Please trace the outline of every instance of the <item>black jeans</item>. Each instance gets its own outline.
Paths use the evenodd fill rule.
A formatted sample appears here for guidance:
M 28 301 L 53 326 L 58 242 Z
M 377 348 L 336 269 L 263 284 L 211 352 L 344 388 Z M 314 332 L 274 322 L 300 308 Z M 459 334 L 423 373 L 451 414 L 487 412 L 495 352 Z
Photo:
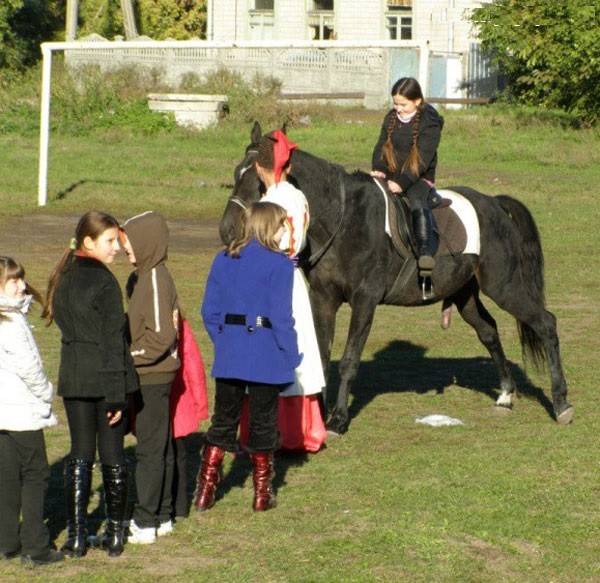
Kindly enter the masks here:
M 13 552 L 20 548 L 23 555 L 40 556 L 49 549 L 49 533 L 44 521 L 44 502 L 50 474 L 46 452 L 43 430 L 31 431 L 0 431 L 0 552 Z M 21 512 L 22 522 L 19 529 Z
M 428 200 L 431 188 L 423 179 L 420 179 L 408 189 L 407 194 L 409 205 L 411 211 L 430 208 Z
M 174 463 L 173 482 L 171 491 L 173 498 L 173 509 L 175 517 L 187 517 L 189 514 L 190 501 L 187 490 L 187 457 L 188 455 L 185 436 L 171 440 L 174 452 Z
M 124 437 L 125 419 L 111 427 L 107 419 L 104 399 L 84 399 L 64 398 L 64 404 L 69 426 L 71 441 L 71 447 L 70 458 L 91 462 L 95 462 L 96 444 L 97 444 L 100 462 L 107 465 L 124 465 L 125 461 L 124 452 Z
M 137 465 L 136 472 L 137 503 L 134 509 L 133 518 L 137 525 L 143 528 L 153 527 L 172 518 L 173 511 L 172 502 L 172 491 L 174 464 L 174 455 L 171 440 L 171 428 L 169 406 L 169 396 L 171 383 L 158 385 L 145 385 L 141 387 L 141 398 L 140 409 L 136 414 L 135 424 L 137 441 L 136 452 Z
M 277 424 L 279 394 L 281 389 L 288 385 L 276 385 L 249 383 L 244 380 L 216 378 L 215 407 L 206 439 L 208 444 L 217 446 L 227 451 L 237 451 L 238 447 L 237 435 L 244 397 L 247 387 L 249 395 L 249 436 L 246 449 L 252 453 L 274 451 L 279 448 L 280 442 Z

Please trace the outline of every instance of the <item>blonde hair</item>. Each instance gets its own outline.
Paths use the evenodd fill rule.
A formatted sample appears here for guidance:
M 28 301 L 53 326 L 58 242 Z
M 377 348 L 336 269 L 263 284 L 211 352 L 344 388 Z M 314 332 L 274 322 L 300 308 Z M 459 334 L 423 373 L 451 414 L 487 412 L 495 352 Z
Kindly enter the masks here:
M 46 295 L 46 304 L 42 313 L 42 318 L 46 319 L 47 325 L 51 324 L 53 320 L 52 303 L 54 292 L 57 284 L 63 274 L 69 267 L 72 263 L 76 251 L 82 250 L 85 238 L 89 237 L 94 241 L 110 228 L 120 228 L 118 221 L 109 214 L 99 211 L 87 211 L 80 219 L 76 228 L 74 236 L 69 246 L 50 275 Z
M 412 145 L 409 154 L 402 167 L 402 172 L 409 171 L 417 178 L 420 174 L 420 170 L 423 164 L 418 147 L 418 136 L 420 116 L 425 106 L 425 102 L 421 87 L 417 80 L 411 77 L 406 77 L 398 80 L 392 88 L 391 93 L 392 97 L 397 95 L 405 98 L 410 101 L 416 101 L 420 99 L 421 103 L 417 108 L 412 127 Z M 396 172 L 398 168 L 395 154 L 392 142 L 392 136 L 395 125 L 397 122 L 397 115 L 391 114 L 387 130 L 387 139 L 382 149 L 382 158 L 392 173 Z
M 233 257 L 239 257 L 239 251 L 249 243 L 250 239 L 254 238 L 259 243 L 271 251 L 281 252 L 279 247 L 274 238 L 279 229 L 286 219 L 287 215 L 286 210 L 282 207 L 274 203 L 268 202 L 255 202 L 245 209 L 243 216 L 241 232 L 240 236 L 235 238 L 227 248 L 227 252 Z

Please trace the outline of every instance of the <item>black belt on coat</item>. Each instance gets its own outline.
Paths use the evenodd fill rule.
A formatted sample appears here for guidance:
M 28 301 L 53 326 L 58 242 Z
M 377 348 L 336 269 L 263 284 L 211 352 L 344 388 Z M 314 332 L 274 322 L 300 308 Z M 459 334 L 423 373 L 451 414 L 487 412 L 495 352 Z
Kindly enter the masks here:
M 272 328 L 272 325 L 268 317 L 261 316 L 257 316 L 255 321 L 247 325 L 247 316 L 242 314 L 229 314 L 229 313 L 225 315 L 225 324 L 230 325 L 240 325 L 244 326 L 248 325 L 249 328 L 253 327 L 257 327 Z

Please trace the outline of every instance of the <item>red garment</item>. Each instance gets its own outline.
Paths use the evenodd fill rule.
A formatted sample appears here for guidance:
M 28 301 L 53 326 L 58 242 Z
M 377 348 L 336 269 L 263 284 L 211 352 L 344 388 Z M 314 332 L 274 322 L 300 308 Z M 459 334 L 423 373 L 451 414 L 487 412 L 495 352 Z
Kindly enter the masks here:
M 278 427 L 281 439 L 280 450 L 301 451 L 316 453 L 321 449 L 325 442 L 327 435 L 321 412 L 318 393 L 310 395 L 304 395 L 280 397 L 278 405 Z M 244 402 L 240 424 L 240 443 L 243 447 L 247 442 L 249 429 L 248 425 L 249 419 L 248 400 L 247 395 Z
M 178 349 L 181 362 L 181 366 L 172 384 L 170 396 L 170 407 L 172 419 L 173 438 L 180 438 L 197 431 L 200 421 L 208 419 L 208 403 L 206 387 L 206 379 L 204 365 L 201 353 L 190 325 L 186 319 L 182 319 L 179 335 L 179 342 Z
M 292 151 L 299 148 L 296 144 L 289 141 L 284 133 L 280 130 L 275 130 L 271 137 L 275 142 L 273 150 L 274 156 L 274 172 L 275 184 L 279 183 L 283 168 L 288 164 Z

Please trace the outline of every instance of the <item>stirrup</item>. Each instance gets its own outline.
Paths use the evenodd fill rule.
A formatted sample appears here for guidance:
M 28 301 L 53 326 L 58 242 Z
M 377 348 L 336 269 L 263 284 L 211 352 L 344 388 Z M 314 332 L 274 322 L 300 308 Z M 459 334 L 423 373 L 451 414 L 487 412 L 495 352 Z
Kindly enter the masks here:
M 434 292 L 433 287 L 431 276 L 431 272 L 420 272 L 419 276 L 421 280 L 422 299 L 426 301 L 430 299 L 434 296 Z

